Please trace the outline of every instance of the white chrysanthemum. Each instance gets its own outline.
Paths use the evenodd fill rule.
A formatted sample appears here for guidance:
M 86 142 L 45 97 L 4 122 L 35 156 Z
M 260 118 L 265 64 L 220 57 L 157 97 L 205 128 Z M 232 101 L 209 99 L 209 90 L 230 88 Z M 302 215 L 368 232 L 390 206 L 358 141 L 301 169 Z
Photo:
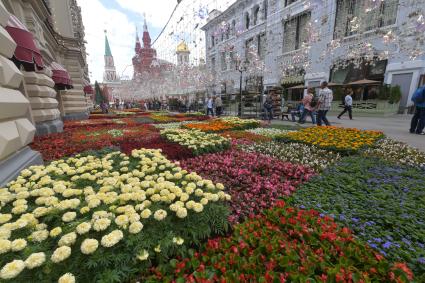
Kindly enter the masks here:
M 11 220 L 12 218 L 12 214 L 0 214 L 0 224 L 6 223 L 7 222 Z
M 27 241 L 23 239 L 14 239 L 16 240 L 12 241 L 11 246 L 11 250 L 14 251 L 20 251 L 24 249 L 27 245 Z
M 49 232 L 46 230 L 39 230 L 41 231 L 36 231 L 31 234 L 30 237 L 34 242 L 41 242 L 47 239 L 49 235 Z
M 174 237 L 173 239 L 173 243 L 177 244 L 178 245 L 182 245 L 184 243 L 184 239 L 183 239 L 180 237 Z
M 158 245 L 154 248 L 154 250 L 156 253 L 160 253 L 161 251 L 161 247 L 162 246 Z
M 110 233 L 102 237 L 101 242 L 102 246 L 107 247 L 111 247 L 117 244 L 123 237 L 123 232 L 120 230 L 115 230 Z
M 99 242 L 95 239 L 87 239 L 83 241 L 81 245 L 81 252 L 86 255 L 94 253 L 97 249 L 99 245 Z
M 202 205 L 207 205 L 208 203 L 208 199 L 206 198 L 202 198 L 200 202 Z
M 61 227 L 57 227 L 53 229 L 50 232 L 50 237 L 54 238 L 55 237 L 56 237 L 62 233 L 62 229 Z
M 145 209 L 141 212 L 140 216 L 144 219 L 145 219 L 149 218 L 152 214 L 151 210 L 147 209 Z
M 78 235 L 74 232 L 72 232 L 67 234 L 66 234 L 62 236 L 58 243 L 59 246 L 70 246 L 74 244 L 76 240 L 77 236 Z
M 52 253 L 51 260 L 55 263 L 61 262 L 67 259 L 71 254 L 71 248 L 67 246 L 63 246 L 58 248 Z
M 1 269 L 0 274 L 0 278 L 5 280 L 10 279 L 12 279 L 19 275 L 25 268 L 25 264 L 24 261 L 20 260 L 12 260 L 14 261 L 8 263 Z
M 168 213 L 164 210 L 161 209 L 157 210 L 154 214 L 154 216 L 155 220 L 160 221 L 161 221 L 166 218 L 167 214 Z
M 11 249 L 11 242 L 9 240 L 1 239 L 0 240 L 0 254 L 3 254 L 9 252 Z
M 221 183 L 217 183 L 216 186 L 217 189 L 220 190 L 224 190 L 224 185 Z
M 148 259 L 149 255 L 149 254 L 146 250 L 142 250 L 144 251 L 141 251 L 137 257 L 139 260 L 144 261 Z
M 183 218 L 187 217 L 187 209 L 183 207 L 179 207 L 176 212 L 177 217 L 179 218 Z
M 31 269 L 33 269 L 42 265 L 46 260 L 46 256 L 44 252 L 40 252 L 38 253 L 34 253 L 29 256 L 25 261 L 26 268 Z
M 98 231 L 103 231 L 107 229 L 110 225 L 111 224 L 111 220 L 107 218 L 100 218 L 94 222 L 93 227 L 94 230 L 100 232 Z
M 82 235 L 89 232 L 91 228 L 91 224 L 87 222 L 84 222 L 80 224 L 76 227 L 76 232 L 80 235 Z
M 70 222 L 73 221 L 76 217 L 76 212 L 69 212 L 65 213 L 62 217 L 62 221 L 66 222 Z
M 120 215 L 115 218 L 115 223 L 120 227 L 122 227 L 128 224 L 129 222 L 128 216 L 126 215 Z
M 70 273 L 67 273 L 63 275 L 59 278 L 58 283 L 75 283 L 75 279 L 74 275 Z
M 199 213 L 203 211 L 203 205 L 200 203 L 196 203 L 195 205 L 194 203 L 193 210 L 198 213 Z
M 141 222 L 137 221 L 138 222 L 133 222 L 129 227 L 129 232 L 132 234 L 136 234 L 140 232 L 143 228 L 143 224 Z

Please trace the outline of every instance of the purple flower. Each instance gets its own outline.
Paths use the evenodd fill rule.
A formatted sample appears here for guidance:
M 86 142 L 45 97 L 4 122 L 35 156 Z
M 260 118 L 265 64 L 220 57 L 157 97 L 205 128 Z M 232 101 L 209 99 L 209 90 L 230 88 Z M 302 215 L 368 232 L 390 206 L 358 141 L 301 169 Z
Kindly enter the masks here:
M 425 264 L 425 258 L 423 257 L 419 258 L 418 259 L 418 263 L 423 264 Z
M 384 243 L 383 246 L 386 250 L 387 249 L 391 247 L 392 243 L 388 241 Z

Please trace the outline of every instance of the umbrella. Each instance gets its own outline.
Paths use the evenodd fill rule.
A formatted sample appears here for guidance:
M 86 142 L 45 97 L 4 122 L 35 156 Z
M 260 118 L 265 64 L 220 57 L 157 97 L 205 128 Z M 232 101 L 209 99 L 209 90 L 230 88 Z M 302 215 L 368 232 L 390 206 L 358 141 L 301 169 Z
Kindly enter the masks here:
M 362 80 L 355 81 L 347 84 L 350 85 L 374 85 L 381 84 L 381 82 L 379 81 L 370 80 L 366 79 L 362 79 Z
M 330 82 L 329 84 L 328 82 L 328 87 L 342 86 L 342 84 L 341 84 Z
M 298 86 L 294 86 L 287 89 L 306 89 L 307 87 L 303 85 L 296 85 Z

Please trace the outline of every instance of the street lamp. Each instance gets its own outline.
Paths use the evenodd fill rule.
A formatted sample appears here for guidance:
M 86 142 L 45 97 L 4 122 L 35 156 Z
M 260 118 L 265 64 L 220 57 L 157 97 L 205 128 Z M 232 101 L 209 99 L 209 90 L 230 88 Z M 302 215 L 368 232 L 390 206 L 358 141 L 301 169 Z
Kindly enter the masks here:
M 242 86 L 243 72 L 247 70 L 247 67 L 249 63 L 248 60 L 243 61 L 243 63 L 240 59 L 236 61 L 236 70 L 240 72 L 240 102 L 238 110 L 238 116 L 241 117 L 242 115 L 242 100 L 243 102 L 242 95 Z

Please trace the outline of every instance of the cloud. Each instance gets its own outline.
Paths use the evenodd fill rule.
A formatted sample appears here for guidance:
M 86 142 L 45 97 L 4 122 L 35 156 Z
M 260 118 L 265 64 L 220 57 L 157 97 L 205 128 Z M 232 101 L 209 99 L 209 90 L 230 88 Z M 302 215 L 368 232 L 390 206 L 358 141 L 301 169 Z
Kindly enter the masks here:
M 146 12 L 147 20 L 148 24 L 158 28 L 162 28 L 165 24 L 172 12 L 174 8 L 177 3 L 177 0 L 131 0 L 115 0 L 122 8 L 130 10 L 142 16 Z
M 132 66 L 128 66 L 133 62 L 131 60 L 134 54 L 135 34 L 135 27 L 127 15 L 117 10 L 105 8 L 99 0 L 77 0 L 81 8 L 87 43 L 86 47 L 89 54 L 88 59 L 89 69 L 91 76 L 92 84 L 95 80 L 103 82 L 104 60 L 104 51 L 105 47 L 104 32 L 105 28 L 108 32 L 108 37 L 115 63 L 117 73 L 120 77 L 125 68 L 124 76 L 132 77 L 133 71 Z

